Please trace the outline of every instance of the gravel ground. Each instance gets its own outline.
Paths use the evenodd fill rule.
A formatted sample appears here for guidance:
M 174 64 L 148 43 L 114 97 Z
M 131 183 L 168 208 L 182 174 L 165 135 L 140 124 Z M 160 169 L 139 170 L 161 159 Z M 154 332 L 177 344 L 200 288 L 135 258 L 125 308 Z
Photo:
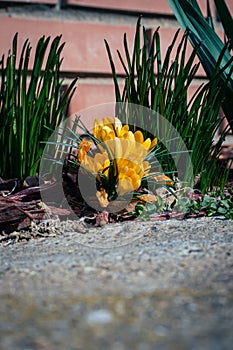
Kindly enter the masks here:
M 180 221 L 173 219 L 168 221 L 136 222 L 107 225 L 101 228 L 89 227 L 85 233 L 80 223 L 71 223 L 55 224 L 55 237 L 40 238 L 14 244 L 10 241 L 0 246 L 0 350 L 104 349 L 123 350 L 134 349 L 143 350 L 156 349 L 160 350 L 207 349 L 215 350 L 232 349 L 233 335 L 233 222 L 219 218 L 200 218 Z

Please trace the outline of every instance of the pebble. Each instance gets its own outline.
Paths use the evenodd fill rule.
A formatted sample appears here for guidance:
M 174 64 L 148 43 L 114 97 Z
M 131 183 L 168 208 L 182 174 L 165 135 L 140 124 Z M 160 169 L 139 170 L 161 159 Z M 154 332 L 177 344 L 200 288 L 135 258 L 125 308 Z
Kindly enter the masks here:
M 84 272 L 88 273 L 95 272 L 97 269 L 95 267 L 89 266 L 85 266 L 83 270 L 84 270 Z
M 87 323 L 91 325 L 94 324 L 105 324 L 109 323 L 113 321 L 113 317 L 112 313 L 105 309 L 99 309 L 101 310 L 96 310 L 88 313 L 87 316 Z

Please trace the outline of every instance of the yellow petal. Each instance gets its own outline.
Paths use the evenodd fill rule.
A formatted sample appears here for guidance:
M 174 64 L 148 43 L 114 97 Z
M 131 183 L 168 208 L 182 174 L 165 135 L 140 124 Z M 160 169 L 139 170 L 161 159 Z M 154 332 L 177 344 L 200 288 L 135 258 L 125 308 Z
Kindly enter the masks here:
M 152 148 L 156 146 L 158 142 L 158 139 L 156 138 L 154 138 L 151 143 L 150 149 L 151 148 Z
M 89 141 L 84 138 L 80 143 L 78 149 L 78 159 L 79 163 L 82 163 L 86 155 L 90 150 L 91 149 L 92 141 Z
M 131 177 L 132 185 L 134 190 L 138 190 L 141 185 L 141 177 L 137 174 L 136 173 Z
M 105 190 L 103 188 L 101 191 L 97 191 L 96 194 L 96 196 L 99 202 L 101 207 L 107 207 L 109 203 L 108 198 L 108 196 Z
M 104 165 L 107 159 L 107 155 L 104 153 L 97 153 L 94 158 L 93 160 L 94 164 L 94 172 L 102 172 Z
M 132 142 L 135 142 L 134 134 L 130 131 L 124 135 L 124 139 L 128 140 Z
M 160 184 L 167 185 L 173 185 L 174 183 L 169 177 L 164 174 L 159 174 L 155 176 L 154 179 L 160 183 Z
M 100 120 L 96 119 L 95 118 L 93 129 L 93 133 L 94 137 L 101 141 L 101 142 L 107 139 L 109 139 L 115 137 L 114 127 L 113 129 L 114 122 L 114 118 L 104 118 Z M 113 134 L 114 136 L 112 136 Z
M 121 132 L 122 128 L 122 124 L 120 120 L 121 119 L 119 119 L 115 117 L 114 120 L 113 125 L 114 125 L 117 136 L 119 136 Z
M 114 140 L 113 147 L 113 156 L 112 154 L 113 159 L 117 159 L 122 157 L 122 144 L 120 139 L 119 138 L 115 138 Z
M 94 163 L 94 159 L 91 157 L 86 155 L 83 160 L 82 164 L 88 171 L 93 173 L 94 171 L 95 173 Z
M 129 127 L 127 124 L 122 127 L 120 132 L 118 136 L 121 138 L 124 138 L 125 136 L 129 131 Z
M 144 141 L 144 138 L 142 132 L 139 130 L 137 130 L 134 134 L 135 141 L 140 143 L 141 145 Z
M 152 139 L 148 138 L 143 142 L 143 146 L 144 146 L 146 150 L 149 150 L 151 146 L 151 140 Z
M 131 180 L 127 177 L 123 177 L 119 179 L 117 185 L 117 191 L 118 195 L 122 196 L 123 195 L 127 193 L 129 193 L 133 191 L 134 189 L 132 185 L 132 184 Z
M 147 203 L 153 203 L 157 201 L 157 196 L 156 196 L 153 194 L 144 194 L 142 195 L 137 195 L 137 198 Z

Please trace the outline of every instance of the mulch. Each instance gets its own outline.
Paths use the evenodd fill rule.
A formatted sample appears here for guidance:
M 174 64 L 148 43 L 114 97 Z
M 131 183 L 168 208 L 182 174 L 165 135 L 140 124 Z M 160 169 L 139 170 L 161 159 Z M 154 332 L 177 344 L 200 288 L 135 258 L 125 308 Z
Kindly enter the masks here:
M 45 191 L 54 184 L 43 185 L 45 186 L 39 186 L 37 177 L 28 177 L 23 183 L 16 179 L 12 179 L 6 181 L 0 178 L 0 234 L 3 235 L 7 233 L 12 233 L 12 231 L 25 229 L 30 227 L 32 223 L 37 224 L 45 220 L 51 219 L 57 216 L 68 217 L 71 213 L 66 209 L 57 207 L 49 206 L 42 202 L 41 197 L 41 191 Z
M 54 223 L 58 220 L 61 221 L 69 219 L 73 213 L 84 222 L 100 226 L 110 223 L 136 219 L 129 215 L 129 210 L 114 216 L 110 214 L 106 217 L 104 213 L 98 213 L 91 208 L 87 206 L 79 194 L 75 183 L 70 176 L 63 178 L 63 189 L 71 209 L 63 208 L 61 203 L 55 206 L 45 204 L 41 198 L 41 192 L 49 190 L 54 187 L 56 191 L 56 182 L 49 183 L 39 186 L 39 181 L 37 176 L 33 177 L 29 176 L 23 182 L 16 179 L 4 180 L 0 177 L 0 243 L 5 242 L 17 242 L 23 240 L 28 240 L 32 238 L 53 236 L 57 234 Z M 169 211 L 157 215 L 151 216 L 150 220 L 168 220 L 172 218 L 180 219 L 184 219 L 184 215 L 175 212 Z M 233 170 L 231 170 L 227 186 L 232 188 L 233 182 Z M 200 217 L 206 214 L 201 212 L 190 217 Z

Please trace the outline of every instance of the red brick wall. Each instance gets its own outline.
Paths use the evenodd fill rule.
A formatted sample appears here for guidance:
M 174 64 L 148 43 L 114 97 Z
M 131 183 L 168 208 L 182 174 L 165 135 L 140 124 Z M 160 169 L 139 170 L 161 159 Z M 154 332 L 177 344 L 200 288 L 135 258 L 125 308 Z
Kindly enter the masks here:
M 41 35 L 54 37 L 62 33 L 62 40 L 66 43 L 63 52 L 64 60 L 62 66 L 63 72 L 67 82 L 73 76 L 80 76 L 77 91 L 72 103 L 70 113 L 74 113 L 81 109 L 100 103 L 115 101 L 114 89 L 111 77 L 111 71 L 104 43 L 105 38 L 110 45 L 117 68 L 117 73 L 124 74 L 116 53 L 116 48 L 123 52 L 123 35 L 126 31 L 131 50 L 132 47 L 136 21 L 139 13 L 144 13 L 143 19 L 146 27 L 154 29 L 159 25 L 162 44 L 162 52 L 164 53 L 179 26 L 173 16 L 167 0 L 120 0 L 116 1 L 110 0 L 64 0 L 62 9 L 58 9 L 58 0 L 32 0 L 16 1 L 5 1 L 5 7 L 9 7 L 6 12 L 2 6 L 0 10 L 0 54 L 7 53 L 11 45 L 12 39 L 15 33 L 19 32 L 19 47 L 28 37 L 34 48 Z M 206 0 L 197 0 L 204 12 Z M 233 0 L 228 0 L 229 5 L 233 13 Z M 85 16 L 75 16 L 85 9 Z M 198 73 L 201 78 L 205 75 L 201 68 Z M 13 4 L 20 6 L 16 9 L 8 6 Z M 42 9 L 38 8 L 38 4 L 42 4 Z M 214 12 L 213 0 L 211 6 Z M 31 3 L 32 8 L 28 7 Z

